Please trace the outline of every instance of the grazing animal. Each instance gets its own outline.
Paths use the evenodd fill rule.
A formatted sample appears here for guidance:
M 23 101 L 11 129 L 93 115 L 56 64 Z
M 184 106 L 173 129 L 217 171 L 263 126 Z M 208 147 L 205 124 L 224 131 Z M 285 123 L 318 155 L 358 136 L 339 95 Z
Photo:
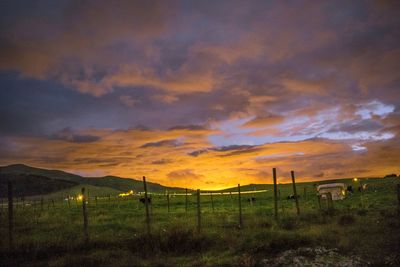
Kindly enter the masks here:
M 294 195 L 291 195 L 287 196 L 288 201 L 289 200 L 292 199 L 296 199 L 296 196 Z M 298 194 L 297 196 L 298 200 L 300 197 Z
M 255 202 L 256 200 L 256 198 L 254 197 L 250 197 L 252 198 L 248 198 L 247 201 L 251 203 L 251 202 Z
M 146 198 L 144 197 L 142 197 L 138 200 L 142 203 L 145 204 L 146 200 Z M 147 197 L 147 200 L 150 205 L 151 203 L 151 198 L 149 197 Z
M 347 191 L 351 193 L 355 192 L 353 191 L 353 187 L 351 186 L 347 186 Z

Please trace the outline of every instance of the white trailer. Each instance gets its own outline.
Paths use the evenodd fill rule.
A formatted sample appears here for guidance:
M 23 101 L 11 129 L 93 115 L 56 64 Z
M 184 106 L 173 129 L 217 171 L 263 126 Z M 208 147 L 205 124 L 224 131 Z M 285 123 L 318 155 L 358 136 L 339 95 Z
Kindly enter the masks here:
M 318 186 L 317 188 L 318 194 L 322 197 L 320 198 L 326 199 L 329 193 L 332 195 L 332 200 L 341 200 L 345 198 L 346 191 L 346 187 L 344 183 L 332 183 L 328 184 L 323 184 Z

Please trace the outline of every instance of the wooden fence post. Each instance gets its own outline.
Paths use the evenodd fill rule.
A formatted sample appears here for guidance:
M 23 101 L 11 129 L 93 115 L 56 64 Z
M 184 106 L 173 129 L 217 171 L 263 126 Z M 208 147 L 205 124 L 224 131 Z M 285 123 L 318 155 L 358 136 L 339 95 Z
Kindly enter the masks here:
M 146 222 L 147 234 L 150 235 L 150 222 L 149 205 L 149 201 L 147 191 L 147 187 L 146 178 L 147 177 L 143 176 L 143 183 L 145 194 L 145 202 L 146 218 Z
M 360 196 L 361 204 L 361 208 L 364 208 L 364 196 L 363 196 L 364 194 L 363 185 L 361 181 L 361 179 L 359 183 L 360 185 L 360 192 L 361 192 Z
M 274 212 L 275 218 L 277 221 L 278 217 L 278 198 L 277 181 L 276 172 L 276 168 L 273 168 L 273 175 L 274 191 Z
M 96 195 L 95 197 L 95 205 L 97 208 L 98 201 L 98 197 Z
M 82 207 L 83 211 L 84 231 L 84 238 L 85 244 L 88 244 L 89 240 L 88 229 L 88 220 L 87 211 L 86 202 L 85 189 L 83 186 L 81 190 L 82 198 Z
M 214 203 L 213 198 L 213 194 L 211 191 L 210 195 L 212 210 L 214 213 Z
M 169 214 L 170 211 L 170 197 L 169 193 L 166 194 L 167 200 L 167 210 Z
M 242 211 L 241 195 L 240 184 L 238 184 L 238 199 L 239 215 L 239 228 L 242 228 L 243 226 Z
M 8 181 L 7 185 L 8 187 L 8 212 L 9 234 L 9 249 L 12 250 L 13 248 L 13 218 L 13 189 L 11 181 Z
M 328 209 L 332 209 L 334 208 L 332 194 L 333 193 L 329 192 L 327 194 L 328 205 Z
M 185 212 L 189 211 L 188 210 L 188 190 L 186 187 L 185 192 Z
M 71 208 L 70 197 L 70 195 L 68 195 L 68 207 Z
M 295 199 L 297 213 L 298 215 L 300 214 L 300 210 L 299 205 L 297 192 L 295 178 L 294 172 L 292 169 L 291 174 L 292 181 L 293 187 L 293 191 Z
M 317 194 L 318 206 L 320 211 L 322 209 L 321 204 L 321 195 L 319 194 Z
M 51 198 L 52 204 L 53 209 L 55 206 L 54 200 L 52 199 Z
M 398 206 L 398 213 L 400 216 L 400 184 L 397 184 L 397 192 Z
M 201 231 L 201 213 L 200 196 L 200 189 L 197 189 L 197 232 L 200 233 Z

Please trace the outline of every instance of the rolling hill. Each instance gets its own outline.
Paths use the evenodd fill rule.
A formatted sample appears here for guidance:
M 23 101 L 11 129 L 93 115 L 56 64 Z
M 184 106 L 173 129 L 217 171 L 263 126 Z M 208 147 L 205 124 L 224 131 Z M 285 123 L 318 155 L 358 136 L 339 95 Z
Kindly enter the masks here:
M 94 177 L 85 177 L 58 170 L 51 170 L 32 167 L 21 164 L 14 164 L 16 165 L 11 165 L 0 167 L 0 194 L 5 197 L 7 190 L 7 180 L 12 180 L 14 187 L 14 194 L 17 196 L 28 196 L 40 194 L 50 194 L 62 190 L 66 190 L 68 193 L 68 189 L 74 187 L 78 188 L 86 185 L 97 187 L 98 193 L 103 192 L 104 195 L 109 194 L 116 194 L 119 192 L 125 192 L 130 190 L 143 191 L 143 181 L 129 178 L 123 178 L 114 176 Z M 157 183 L 147 182 L 148 191 L 152 192 L 179 191 L 185 190 L 183 188 L 169 187 Z

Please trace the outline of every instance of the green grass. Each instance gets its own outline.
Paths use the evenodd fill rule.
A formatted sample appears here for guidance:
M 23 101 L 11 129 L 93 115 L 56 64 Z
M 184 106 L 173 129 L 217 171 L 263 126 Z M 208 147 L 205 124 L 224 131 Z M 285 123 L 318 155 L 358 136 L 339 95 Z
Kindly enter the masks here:
M 400 218 L 397 213 L 397 198 L 394 186 L 400 182 L 398 178 L 364 180 L 370 187 L 362 194 L 357 191 L 342 201 L 334 201 L 334 210 L 326 210 L 326 203 L 322 202 L 323 211 L 319 209 L 312 183 L 299 184 L 301 216 L 296 215 L 294 200 L 287 200 L 286 196 L 292 194 L 291 184 L 280 185 L 279 220 L 274 221 L 273 198 L 273 191 L 242 195 L 243 227 L 239 229 L 238 196 L 213 194 L 214 210 L 212 210 L 211 196 L 201 195 L 202 225 L 201 233 L 197 233 L 196 196 L 189 196 L 188 212 L 185 211 L 185 196 L 170 196 L 170 210 L 168 214 L 166 196 L 152 195 L 151 216 L 151 236 L 146 236 L 145 217 L 145 206 L 135 197 L 121 199 L 104 197 L 99 197 L 97 203 L 91 198 L 88 206 L 90 243 L 85 245 L 83 241 L 83 226 L 81 202 L 68 202 L 57 199 L 53 208 L 47 198 L 42 210 L 40 204 L 15 208 L 15 249 L 10 251 L 8 247 L 7 230 L 7 210 L 1 210 L 0 238 L 0 266 L 166 266 L 257 266 L 264 259 L 273 259 L 285 251 L 305 247 L 323 247 L 331 249 L 338 249 L 338 253 L 346 257 L 359 256 L 365 264 L 369 262 L 374 266 L 399 265 Z M 256 201 L 251 203 L 246 200 L 250 197 L 255 197 Z M 303 186 L 307 186 L 307 197 L 304 196 Z M 270 189 L 270 186 L 261 186 L 255 189 Z M 89 188 L 90 195 L 94 197 L 94 188 Z

